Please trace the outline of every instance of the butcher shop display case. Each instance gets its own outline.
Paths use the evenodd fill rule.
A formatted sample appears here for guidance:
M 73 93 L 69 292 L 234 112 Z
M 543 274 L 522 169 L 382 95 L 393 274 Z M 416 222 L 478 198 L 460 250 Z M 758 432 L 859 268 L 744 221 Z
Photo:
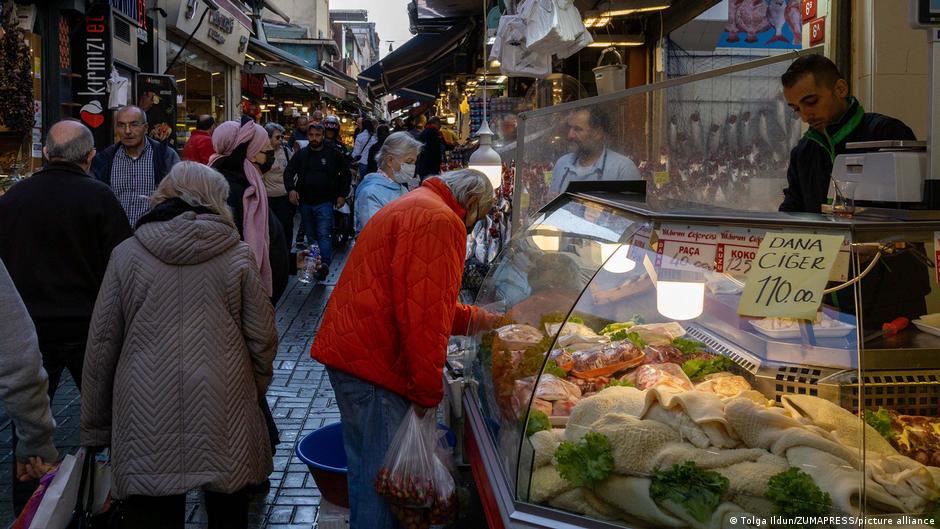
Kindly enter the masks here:
M 474 336 L 475 354 L 470 364 L 471 389 L 463 395 L 468 435 L 467 449 L 492 527 L 757 527 L 769 525 L 775 516 L 870 516 L 868 527 L 891 516 L 894 526 L 916 525 L 933 517 L 940 491 L 940 315 L 930 316 L 940 306 L 934 237 L 940 230 L 940 212 L 871 209 L 849 218 L 804 214 L 745 212 L 673 202 L 650 205 L 640 186 L 622 185 L 638 191 L 613 191 L 617 185 L 582 183 L 549 203 L 500 255 L 475 304 L 492 313 L 506 314 L 505 325 Z M 814 264 L 813 241 L 830 241 L 828 263 L 818 288 L 800 288 L 800 277 L 761 275 L 769 264 L 775 270 Z M 818 311 L 805 318 L 747 316 L 755 303 L 765 309 L 782 306 L 799 297 L 817 299 Z

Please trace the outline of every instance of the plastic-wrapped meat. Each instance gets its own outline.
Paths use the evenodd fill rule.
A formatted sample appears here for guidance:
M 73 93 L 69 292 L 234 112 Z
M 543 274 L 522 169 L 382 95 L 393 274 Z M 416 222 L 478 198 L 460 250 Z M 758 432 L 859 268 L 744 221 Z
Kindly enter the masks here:
M 569 371 L 573 368 L 575 361 L 573 354 L 563 349 L 553 349 L 550 354 L 550 359 L 554 361 L 558 367 L 565 371 Z
M 534 391 L 533 408 L 542 409 L 546 414 L 551 415 L 553 401 L 576 401 L 580 400 L 582 393 L 578 386 L 566 380 L 558 378 L 550 374 L 543 374 L 539 379 L 538 387 Z M 524 416 L 529 400 L 533 395 L 533 385 L 537 377 L 531 376 L 516 381 L 511 400 L 512 409 L 518 418 Z
M 536 328 L 528 325 L 518 324 L 512 324 L 496 329 L 496 338 L 500 349 L 513 351 L 526 349 L 531 346 L 536 344 L 543 339 L 543 334 Z
M 686 330 L 679 324 L 674 322 L 638 325 L 631 328 L 629 332 L 634 332 L 649 345 L 664 345 L 669 344 L 676 338 L 682 337 L 686 334 Z
M 667 363 L 682 364 L 686 359 L 686 355 L 680 350 L 671 344 L 669 345 L 648 345 L 645 349 L 645 355 L 650 363 Z
M 614 342 L 574 353 L 575 362 L 572 373 L 581 378 L 591 378 L 601 376 L 609 376 L 617 372 L 634 367 L 646 361 L 644 354 L 631 342 L 627 340 Z
M 570 416 L 571 411 L 578 402 L 578 400 L 566 400 L 564 401 L 556 401 L 552 403 L 552 411 L 551 416 Z
M 605 387 L 610 382 L 611 378 L 610 377 L 602 376 L 587 378 L 571 377 L 565 379 L 573 383 L 579 387 L 582 392 L 582 398 L 589 393 L 594 393 L 599 391 Z
M 567 347 L 576 344 L 592 344 L 605 343 L 609 341 L 607 337 L 596 334 L 592 329 L 580 323 L 568 322 L 563 327 L 561 323 L 550 324 L 546 324 L 546 330 L 550 336 L 558 335 L 557 342 L 560 347 Z
M 692 391 L 694 387 L 679 365 L 672 363 L 666 363 L 664 364 L 648 364 L 640 366 L 636 371 L 636 385 L 637 389 L 643 390 L 662 385 L 686 391 Z
M 537 410 L 542 412 L 549 416 L 553 416 L 553 403 L 537 398 L 533 400 L 532 407 L 533 410 Z M 525 415 L 524 411 L 516 415 L 521 418 Z
M 538 383 L 535 394 L 536 397 L 547 401 L 554 401 L 572 399 L 580 399 L 582 392 L 578 386 L 568 381 L 546 373 L 541 376 Z

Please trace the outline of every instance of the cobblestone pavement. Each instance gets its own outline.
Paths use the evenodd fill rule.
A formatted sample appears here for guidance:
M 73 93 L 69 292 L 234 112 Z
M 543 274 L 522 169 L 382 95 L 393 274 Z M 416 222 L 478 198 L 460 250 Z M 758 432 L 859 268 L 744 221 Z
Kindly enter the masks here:
M 325 281 L 312 287 L 303 285 L 292 279 L 277 308 L 277 322 L 280 340 L 274 367 L 274 377 L 268 392 L 268 400 L 280 431 L 281 441 L 274 459 L 274 472 L 271 476 L 271 488 L 268 494 L 254 497 L 251 513 L 251 527 L 271 529 L 309 529 L 315 526 L 321 496 L 306 466 L 294 456 L 293 446 L 297 439 L 322 426 L 339 421 L 340 416 L 323 366 L 309 357 L 309 348 L 330 294 L 336 283 L 347 253 L 337 252 L 330 275 Z M 71 379 L 65 374 L 53 404 L 54 415 L 57 423 L 56 444 L 62 454 L 73 453 L 77 450 L 80 406 L 79 395 Z M 8 527 L 13 520 L 10 490 L 12 465 L 9 447 L 11 432 L 9 418 L 0 414 L 0 440 L 3 456 L 0 472 L 0 527 Z M 187 529 L 206 528 L 206 516 L 199 492 L 190 494 L 187 515 Z

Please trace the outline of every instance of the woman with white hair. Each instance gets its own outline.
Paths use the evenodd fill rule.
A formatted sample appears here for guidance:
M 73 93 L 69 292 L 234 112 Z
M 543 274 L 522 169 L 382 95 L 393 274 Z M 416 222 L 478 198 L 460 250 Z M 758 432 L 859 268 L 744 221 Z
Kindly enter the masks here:
M 141 218 L 134 236 L 114 248 L 92 316 L 83 368 L 81 444 L 90 447 L 111 446 L 114 497 L 123 500 L 121 512 L 126 528 L 184 528 L 187 491 L 203 488 L 210 528 L 245 528 L 248 521 L 248 487 L 262 483 L 272 470 L 271 446 L 259 402 L 271 380 L 277 341 L 274 314 L 249 245 L 241 241 L 228 205 L 229 185 L 221 174 L 199 163 L 183 162 L 173 168 L 151 197 L 152 210 Z
M 357 234 L 362 230 L 368 221 L 379 209 L 408 192 L 407 184 L 412 176 L 402 171 L 402 165 L 407 164 L 414 164 L 422 147 L 421 143 L 405 132 L 399 132 L 389 135 L 380 149 L 376 159 L 379 168 L 377 172 L 367 175 L 357 188 L 355 199 L 355 218 Z

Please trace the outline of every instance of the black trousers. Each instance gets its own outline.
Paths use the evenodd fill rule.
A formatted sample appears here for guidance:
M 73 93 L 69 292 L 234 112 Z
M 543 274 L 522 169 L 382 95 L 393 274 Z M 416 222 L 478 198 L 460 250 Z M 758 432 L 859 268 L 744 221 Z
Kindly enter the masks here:
M 186 520 L 186 494 L 167 496 L 131 496 L 121 502 L 119 509 L 123 529 L 184 529 Z M 248 524 L 249 496 L 245 490 L 229 494 L 208 491 L 204 493 L 209 529 L 239 529 L 246 528 Z
M 43 365 L 48 375 L 48 393 L 51 405 L 52 401 L 62 377 L 63 371 L 67 369 L 80 391 L 85 347 L 85 340 L 59 341 L 44 340 L 40 337 L 40 348 L 43 358 Z M 16 458 L 12 457 L 11 464 L 13 469 L 12 476 L 12 487 L 13 505 L 15 513 L 19 514 L 39 484 L 38 480 L 34 480 L 22 482 L 16 479 Z M 11 448 L 14 455 L 18 441 L 15 424 L 12 428 Z
M 274 215 L 278 220 L 283 228 L 285 233 L 285 239 L 288 243 L 288 247 L 292 244 L 294 227 L 294 217 L 296 213 L 296 207 L 290 203 L 288 196 L 268 197 L 269 208 Z

